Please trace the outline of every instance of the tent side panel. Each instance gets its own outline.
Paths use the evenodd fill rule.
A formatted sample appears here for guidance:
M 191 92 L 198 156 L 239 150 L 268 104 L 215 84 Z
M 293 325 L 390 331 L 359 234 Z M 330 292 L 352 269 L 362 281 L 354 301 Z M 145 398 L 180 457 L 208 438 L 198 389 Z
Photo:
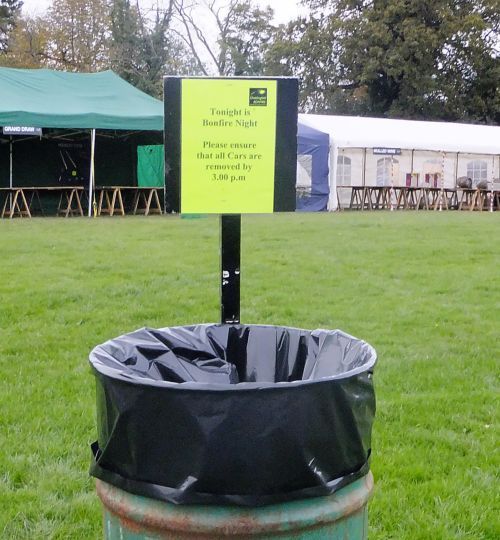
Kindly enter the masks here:
M 301 172 L 309 177 L 308 187 L 301 181 L 301 175 L 298 174 L 297 185 L 297 210 L 302 211 L 322 211 L 327 209 L 330 190 L 329 183 L 329 136 L 326 134 L 299 124 L 298 127 L 298 154 L 297 158 L 298 168 L 298 173 Z
M 137 147 L 137 182 L 138 186 L 147 187 L 163 187 L 165 182 L 164 175 L 164 145 L 143 145 Z

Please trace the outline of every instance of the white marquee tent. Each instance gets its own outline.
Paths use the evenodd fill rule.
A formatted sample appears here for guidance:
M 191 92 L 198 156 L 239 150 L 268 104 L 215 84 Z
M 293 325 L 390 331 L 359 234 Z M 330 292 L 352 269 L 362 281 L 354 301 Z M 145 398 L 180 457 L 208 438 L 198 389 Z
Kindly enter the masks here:
M 337 207 L 337 189 L 354 185 L 407 185 L 439 180 L 446 187 L 455 187 L 457 177 L 470 176 L 475 184 L 481 179 L 491 182 L 500 176 L 500 127 L 456 123 L 416 121 L 359 117 L 301 114 L 298 120 L 303 124 L 326 133 L 330 136 L 330 195 L 329 210 Z M 341 203 L 347 199 L 340 194 Z

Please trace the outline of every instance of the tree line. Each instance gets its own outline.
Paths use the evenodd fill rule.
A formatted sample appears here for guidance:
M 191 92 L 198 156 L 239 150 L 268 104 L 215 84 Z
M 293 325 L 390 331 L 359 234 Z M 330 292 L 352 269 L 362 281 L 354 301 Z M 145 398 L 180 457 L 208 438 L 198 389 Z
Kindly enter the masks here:
M 22 14 L 22 0 L 0 0 L 0 65 L 14 67 L 44 67 L 73 71 L 94 71 L 110 69 L 149 94 L 160 97 L 162 75 L 249 75 L 298 76 L 301 82 L 300 105 L 302 111 L 420 119 L 435 119 L 500 124 L 500 0 L 302 0 L 308 14 L 284 24 L 274 25 L 272 7 L 261 7 L 252 0 L 164 0 L 148 11 L 135 0 L 53 0 L 45 15 L 33 16 Z

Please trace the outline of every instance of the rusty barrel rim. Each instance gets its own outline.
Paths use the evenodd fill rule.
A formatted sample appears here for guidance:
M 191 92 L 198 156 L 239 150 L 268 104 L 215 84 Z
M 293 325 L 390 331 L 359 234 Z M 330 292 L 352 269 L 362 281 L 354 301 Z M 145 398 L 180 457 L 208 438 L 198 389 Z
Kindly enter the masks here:
M 167 531 L 180 534 L 235 535 L 260 535 L 268 533 L 292 531 L 325 525 L 349 517 L 365 507 L 373 491 L 374 481 L 371 472 L 330 496 L 305 499 L 255 508 L 227 506 L 176 505 L 131 494 L 100 480 L 96 479 L 96 491 L 105 509 L 116 516 L 127 528 L 140 530 Z

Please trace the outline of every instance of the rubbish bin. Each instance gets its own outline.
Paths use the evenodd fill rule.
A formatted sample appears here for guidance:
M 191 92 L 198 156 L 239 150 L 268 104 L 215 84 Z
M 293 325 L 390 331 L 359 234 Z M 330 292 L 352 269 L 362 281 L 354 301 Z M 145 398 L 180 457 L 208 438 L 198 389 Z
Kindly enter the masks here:
M 372 376 L 377 354 L 370 345 L 341 331 L 307 330 L 275 326 L 202 324 L 194 326 L 139 330 L 106 342 L 93 350 L 89 358 L 97 383 L 98 441 L 92 445 L 93 455 L 91 474 L 100 480 L 96 485 L 105 509 L 105 534 L 107 538 L 172 538 L 245 537 L 343 538 L 341 529 L 351 526 L 358 531 L 353 538 L 366 538 L 366 503 L 373 485 L 369 467 L 371 431 L 375 410 L 375 399 Z

